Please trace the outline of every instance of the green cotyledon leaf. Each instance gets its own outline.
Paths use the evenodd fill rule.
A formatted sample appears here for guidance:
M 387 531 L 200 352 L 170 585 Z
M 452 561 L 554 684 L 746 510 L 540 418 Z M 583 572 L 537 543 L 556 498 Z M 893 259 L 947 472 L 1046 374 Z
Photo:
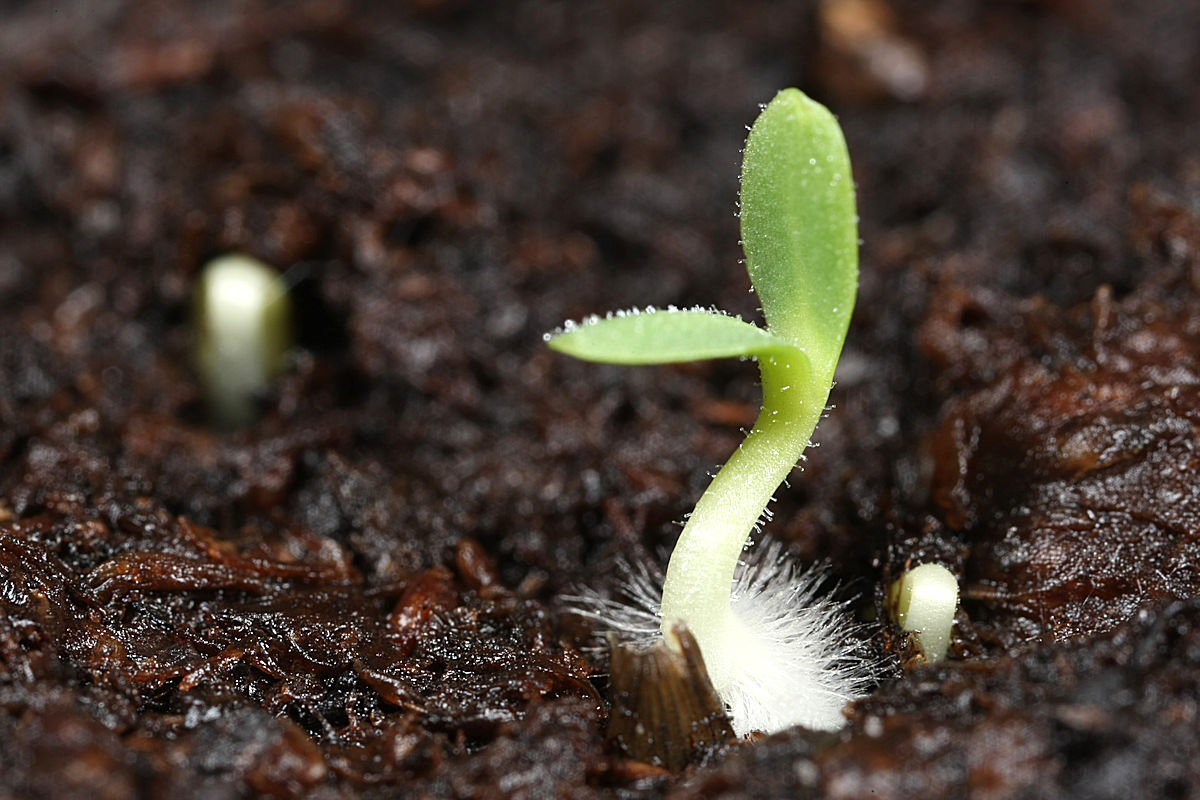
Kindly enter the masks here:
M 749 276 L 758 294 L 770 332 L 804 346 L 816 374 L 831 376 L 843 346 L 854 304 L 858 278 L 858 237 L 853 180 L 847 148 L 840 128 L 832 113 L 796 89 L 786 89 L 778 93 L 753 124 L 746 143 L 741 180 L 740 209 L 741 232 Z
M 561 331 L 548 337 L 548 344 L 553 349 L 583 360 L 628 365 L 673 363 L 727 357 L 753 357 L 788 354 L 803 358 L 803 353 L 792 343 L 752 324 L 718 312 L 700 309 L 630 311 L 579 324 L 569 324 Z

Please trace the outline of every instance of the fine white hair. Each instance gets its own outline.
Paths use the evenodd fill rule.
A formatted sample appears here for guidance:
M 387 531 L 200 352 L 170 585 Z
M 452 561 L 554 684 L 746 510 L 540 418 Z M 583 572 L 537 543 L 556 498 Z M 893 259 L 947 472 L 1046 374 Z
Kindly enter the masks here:
M 701 652 L 706 661 L 723 660 L 727 679 L 714 687 L 723 701 L 735 733 L 744 736 L 756 731 L 771 733 L 797 725 L 816 730 L 835 731 L 847 723 L 843 711 L 847 703 L 864 696 L 881 672 L 882 664 L 868 652 L 846 604 L 819 593 L 828 576 L 826 567 L 798 568 L 779 542 L 771 540 L 750 549 L 739 563 L 732 588 L 730 624 L 721 637 L 723 644 L 719 653 Z M 643 565 L 628 568 L 617 598 L 605 598 L 590 589 L 567 599 L 577 613 L 634 645 L 651 645 L 661 638 L 661 576 Z

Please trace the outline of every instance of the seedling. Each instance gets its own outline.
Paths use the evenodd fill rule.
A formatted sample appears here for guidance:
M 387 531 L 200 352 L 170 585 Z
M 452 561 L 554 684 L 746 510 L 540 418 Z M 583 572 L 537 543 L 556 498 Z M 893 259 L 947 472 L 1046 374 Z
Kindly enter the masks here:
M 819 576 L 795 571 L 775 550 L 753 564 L 740 561 L 743 549 L 776 490 L 799 461 L 825 409 L 856 298 L 858 245 L 854 189 L 847 147 L 833 114 L 795 89 L 780 91 L 753 124 L 746 143 L 741 177 L 740 224 L 748 276 L 761 302 L 766 328 L 710 309 L 636 309 L 570 324 L 546 338 L 553 349 L 585 360 L 623 364 L 657 364 L 736 356 L 758 360 L 764 405 L 746 439 L 717 474 L 692 511 L 671 556 L 658 603 L 650 589 L 633 590 L 636 608 L 609 606 L 598 613 L 619 626 L 644 630 L 648 614 L 664 632 L 682 622 L 698 642 L 715 689 L 730 709 L 735 731 L 775 730 L 795 724 L 824 729 L 841 727 L 843 704 L 861 692 L 865 677 L 861 659 L 849 650 L 840 607 L 814 598 Z
M 945 567 L 931 562 L 912 568 L 891 585 L 890 596 L 894 616 L 903 631 L 912 633 L 927 663 L 935 664 L 943 659 L 950 643 L 954 616 L 957 608 L 959 591 L 956 577 Z
M 279 273 L 262 262 L 244 255 L 232 254 L 217 258 L 205 265 L 198 278 L 193 300 L 196 363 L 214 422 L 221 427 L 232 428 L 247 424 L 255 418 L 258 399 L 269 390 L 284 368 L 286 353 L 292 342 L 291 307 L 285 282 Z

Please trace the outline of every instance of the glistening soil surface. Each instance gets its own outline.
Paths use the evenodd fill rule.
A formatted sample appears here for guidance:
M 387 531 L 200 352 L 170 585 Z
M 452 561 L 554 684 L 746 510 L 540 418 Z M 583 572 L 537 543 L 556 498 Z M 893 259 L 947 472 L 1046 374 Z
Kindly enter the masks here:
M 1196 2 L 885 0 L 677 2 L 156 2 L 13 2 L 0 16 L 0 797 L 917 797 L 1200 797 L 1200 245 L 1200 6 Z M 731 362 L 638 370 L 573 363 L 544 349 L 540 335 L 570 317 L 635 305 L 714 305 L 753 318 L 734 217 L 740 143 L 759 104 L 786 85 L 800 86 L 840 115 L 855 165 L 863 240 L 861 297 L 820 444 L 778 498 L 769 530 L 802 560 L 825 561 L 869 617 L 906 564 L 935 559 L 957 570 L 964 596 L 950 658 L 937 668 L 913 666 L 904 640 L 887 624 L 868 634 L 895 667 L 836 735 L 793 730 L 752 743 L 728 743 L 677 774 L 625 758 L 605 741 L 607 655 L 586 650 L 588 625 L 566 615 L 561 597 L 583 586 L 612 592 L 620 559 L 659 561 L 711 469 L 732 451 L 758 408 L 753 366 Z M 286 269 L 297 311 L 299 344 L 257 424 L 231 433 L 210 426 L 190 356 L 189 291 L 203 263 L 234 250 Z

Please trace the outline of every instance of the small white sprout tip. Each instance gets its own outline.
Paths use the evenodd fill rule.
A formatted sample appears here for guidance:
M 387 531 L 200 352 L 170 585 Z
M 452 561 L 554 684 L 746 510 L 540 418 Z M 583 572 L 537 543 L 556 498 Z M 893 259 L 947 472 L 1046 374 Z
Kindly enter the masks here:
M 720 646 L 709 646 L 702 652 L 715 688 L 726 705 L 735 732 L 744 736 L 756 731 L 771 733 L 799 725 L 817 730 L 837 730 L 845 724 L 843 709 L 847 703 L 864 695 L 881 670 L 881 662 L 869 656 L 845 605 L 817 594 L 826 577 L 822 568 L 797 569 L 779 542 L 753 547 L 740 562 L 735 576 L 730 615 L 720 635 Z M 641 568 L 627 568 L 620 599 L 604 598 L 590 591 L 568 599 L 577 612 L 634 644 L 649 645 L 661 638 L 661 577 Z
M 951 640 L 954 617 L 958 603 L 958 583 L 953 573 L 944 566 L 930 563 L 920 565 L 910 570 L 891 586 L 891 596 L 896 620 L 904 631 L 913 633 L 927 662 L 935 665 L 944 658 Z
M 231 254 L 214 259 L 204 266 L 198 275 L 194 291 L 192 314 L 195 334 L 196 365 L 215 417 L 223 426 L 234 427 L 248 423 L 255 417 L 255 398 L 269 390 L 284 368 L 286 353 L 292 342 L 292 321 L 286 283 L 275 269 L 253 258 L 240 254 Z

